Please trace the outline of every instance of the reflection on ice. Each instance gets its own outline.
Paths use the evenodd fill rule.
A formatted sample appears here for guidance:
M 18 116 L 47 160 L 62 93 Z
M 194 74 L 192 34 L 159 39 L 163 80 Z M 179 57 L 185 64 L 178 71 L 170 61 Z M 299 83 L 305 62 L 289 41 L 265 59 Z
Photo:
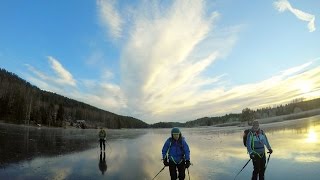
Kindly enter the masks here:
M 1 147 L 0 152 L 8 157 L 1 156 L 0 179 L 19 179 L 23 178 L 34 179 L 152 179 L 160 170 L 163 166 L 161 159 L 161 151 L 164 141 L 170 136 L 170 129 L 130 130 L 107 130 L 106 153 L 100 152 L 96 130 L 82 132 L 55 129 L 51 131 L 35 130 L 28 131 L 19 131 L 21 135 L 6 139 L 4 133 L 0 134 Z M 266 179 L 306 179 L 317 179 L 320 175 L 320 143 L 318 139 L 320 130 L 320 116 L 303 120 L 295 120 L 284 123 L 277 123 L 261 125 L 267 135 L 274 152 L 271 157 L 266 173 Z M 190 179 L 213 179 L 218 180 L 233 179 L 249 158 L 245 148 L 242 143 L 242 135 L 244 128 L 238 127 L 206 127 L 204 128 L 181 129 L 183 135 L 189 144 L 191 155 Z M 252 164 L 250 162 L 236 179 L 250 179 L 252 171 Z M 155 179 L 170 179 L 169 171 L 166 167 Z M 16 127 L 0 125 L 0 131 L 17 132 Z M 18 137 L 18 141 L 12 141 Z M 18 145 L 12 142 L 19 142 Z M 185 177 L 188 179 L 188 172 Z
M 309 129 L 308 138 L 307 136 L 306 142 L 311 143 L 316 143 L 317 141 L 317 135 L 314 129 L 312 128 L 313 129 Z

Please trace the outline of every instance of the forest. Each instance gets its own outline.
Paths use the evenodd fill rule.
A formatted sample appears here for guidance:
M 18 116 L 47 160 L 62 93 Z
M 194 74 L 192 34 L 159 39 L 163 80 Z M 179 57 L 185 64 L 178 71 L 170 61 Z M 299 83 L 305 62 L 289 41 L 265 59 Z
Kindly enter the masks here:
M 18 124 L 35 125 L 39 124 L 51 127 L 64 127 L 68 124 L 75 124 L 77 120 L 85 120 L 86 128 L 91 128 L 104 127 L 113 129 L 128 128 L 145 128 L 149 126 L 148 124 L 136 118 L 118 115 L 111 112 L 105 111 L 84 103 L 50 92 L 44 91 L 33 85 L 23 79 L 12 73 L 0 68 L 0 120 L 10 123 Z

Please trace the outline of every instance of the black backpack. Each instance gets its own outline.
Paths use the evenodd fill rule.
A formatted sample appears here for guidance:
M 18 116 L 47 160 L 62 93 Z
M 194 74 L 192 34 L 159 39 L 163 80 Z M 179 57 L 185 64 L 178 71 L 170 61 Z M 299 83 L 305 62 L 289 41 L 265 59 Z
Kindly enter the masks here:
M 245 147 L 247 147 L 246 143 L 247 141 L 247 137 L 248 133 L 252 130 L 250 129 L 246 129 L 245 131 L 244 129 L 243 138 L 243 143 Z

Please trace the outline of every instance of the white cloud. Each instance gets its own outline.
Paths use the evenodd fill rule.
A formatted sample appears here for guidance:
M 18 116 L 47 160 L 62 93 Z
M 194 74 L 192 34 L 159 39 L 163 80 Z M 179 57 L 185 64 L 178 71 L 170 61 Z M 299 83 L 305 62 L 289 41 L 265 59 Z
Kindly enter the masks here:
M 106 26 L 109 30 L 110 35 L 115 38 L 117 38 L 121 37 L 122 29 L 122 25 L 123 23 L 121 18 L 114 6 L 115 5 L 115 1 L 113 0 L 98 0 L 97 3 L 99 10 L 99 16 L 101 20 L 102 24 L 102 25 Z
M 112 112 L 119 113 L 123 112 L 124 111 L 122 110 L 127 108 L 127 103 L 124 95 L 122 91 L 118 85 L 110 83 L 105 83 L 97 81 L 91 80 L 82 80 L 84 81 L 80 81 L 83 83 L 84 87 L 75 89 L 72 93 L 68 92 L 63 92 L 66 94 L 71 94 L 72 98 L 76 99 L 89 104 Z
M 219 39 L 220 35 L 214 33 L 214 23 L 220 15 L 216 12 L 206 12 L 205 1 L 175 1 L 170 6 L 165 8 L 158 4 L 148 4 L 148 1 L 144 1 L 140 8 L 137 8 L 133 16 L 133 21 L 127 30 L 130 35 L 121 55 L 122 88 L 128 100 L 128 110 L 138 112 L 132 116 L 148 115 L 151 114 L 148 118 L 155 115 L 160 116 L 173 110 L 177 110 L 194 105 L 203 100 L 195 95 L 202 94 L 201 88 L 206 85 L 211 85 L 220 78 L 214 76 L 207 78 L 203 77 L 202 73 L 218 59 L 231 49 L 235 41 L 234 35 L 237 31 L 224 32 L 229 38 Z M 152 6 L 152 8 L 145 8 L 148 6 Z M 217 41 L 208 42 L 213 39 Z M 224 44 L 223 47 L 217 45 Z
M 43 85 L 46 84 L 48 85 L 45 87 L 49 87 L 51 83 L 54 86 L 66 87 L 70 86 L 75 87 L 76 85 L 76 81 L 71 74 L 71 73 L 64 68 L 59 61 L 54 58 L 50 56 L 48 56 L 48 61 L 50 65 L 51 68 L 56 75 L 56 76 L 49 75 L 43 72 L 28 64 L 26 64 L 27 67 L 29 71 L 33 73 L 36 77 L 37 78 L 32 78 L 32 79 L 38 83 L 43 84 Z M 39 82 L 42 81 L 41 83 Z
M 309 63 L 284 71 L 273 77 L 261 82 L 232 87 L 228 89 L 222 86 L 224 82 L 223 75 L 214 75 L 205 77 L 201 75 L 216 61 L 228 55 L 237 40 L 237 35 L 242 27 L 238 26 L 221 29 L 215 28 L 215 24 L 220 14 L 216 12 L 206 12 L 206 6 L 204 1 L 175 1 L 167 7 L 163 7 L 159 4 L 144 1 L 139 6 L 126 13 L 132 13 L 132 18 L 126 25 L 129 36 L 121 52 L 121 82 L 120 87 L 123 93 L 127 108 L 125 113 L 150 122 L 155 121 L 184 121 L 206 116 L 222 115 L 231 112 L 240 112 L 244 107 L 257 108 L 272 104 L 277 104 L 289 101 L 296 96 L 300 95 L 301 91 L 289 85 L 294 81 L 303 79 L 303 73 L 308 70 Z M 207 86 L 211 88 L 203 88 Z
M 113 73 L 105 68 L 102 72 L 100 79 L 84 79 L 78 80 L 79 83 L 75 80 L 70 72 L 66 69 L 63 66 L 58 60 L 51 56 L 48 56 L 48 60 L 50 67 L 54 74 L 50 72 L 44 72 L 28 64 L 24 64 L 31 73 L 26 75 L 27 80 L 31 82 L 35 85 L 42 89 L 60 94 L 67 97 L 72 98 L 109 111 L 119 113 L 123 112 L 122 110 L 126 108 L 127 101 L 119 85 L 107 82 L 109 80 L 113 77 Z
M 59 61 L 54 58 L 50 56 L 48 56 L 49 64 L 50 62 L 51 67 L 54 71 L 58 77 L 59 78 L 55 80 L 59 83 L 64 84 L 65 84 L 69 85 L 74 86 L 76 85 L 76 81 L 73 78 L 70 72 L 65 69 L 61 64 Z
M 290 3 L 286 0 L 279 0 L 276 2 L 274 2 L 274 5 L 277 10 L 281 12 L 288 10 L 295 15 L 298 19 L 309 22 L 308 24 L 308 28 L 310 32 L 312 32 L 316 30 L 315 25 L 315 16 L 311 14 L 309 14 L 298 9 L 293 8 Z

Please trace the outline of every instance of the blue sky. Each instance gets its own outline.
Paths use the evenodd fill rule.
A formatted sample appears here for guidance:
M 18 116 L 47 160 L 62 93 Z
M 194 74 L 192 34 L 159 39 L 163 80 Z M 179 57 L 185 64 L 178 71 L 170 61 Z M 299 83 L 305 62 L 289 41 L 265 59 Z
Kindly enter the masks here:
M 183 122 L 207 116 L 217 116 L 229 113 L 237 113 L 247 107 L 254 109 L 287 103 L 297 98 L 313 99 L 320 97 L 320 34 L 317 28 L 320 5 L 318 0 L 290 0 L 242 1 L 222 0 L 209 1 L 201 0 L 118 1 L 114 0 L 82 1 L 75 0 L 61 1 L 35 0 L 27 1 L 5 0 L 0 2 L 0 67 L 16 74 L 42 89 L 60 94 L 92 105 L 111 112 L 135 117 L 149 123 L 161 121 L 178 121 Z

